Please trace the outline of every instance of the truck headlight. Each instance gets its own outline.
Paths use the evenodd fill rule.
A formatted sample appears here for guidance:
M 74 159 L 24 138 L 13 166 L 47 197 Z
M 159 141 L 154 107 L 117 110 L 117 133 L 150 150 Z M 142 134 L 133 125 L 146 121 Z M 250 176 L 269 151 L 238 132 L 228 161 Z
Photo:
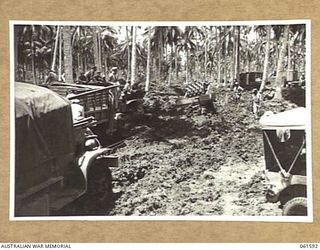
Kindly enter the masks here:
M 85 142 L 85 149 L 89 151 L 97 150 L 96 149 L 100 146 L 96 139 L 87 139 Z

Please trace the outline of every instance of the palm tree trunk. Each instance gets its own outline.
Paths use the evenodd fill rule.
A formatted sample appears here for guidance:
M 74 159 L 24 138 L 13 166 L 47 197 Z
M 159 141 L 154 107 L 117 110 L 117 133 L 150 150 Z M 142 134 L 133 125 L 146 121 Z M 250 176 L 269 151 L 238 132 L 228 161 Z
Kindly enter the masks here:
M 163 60 L 166 61 L 167 61 L 168 55 L 167 48 L 167 44 L 163 44 L 163 48 L 164 56 Z
M 152 75 L 155 77 L 157 77 L 157 60 L 156 56 L 153 56 L 152 65 Z
M 275 59 L 275 67 L 277 67 L 279 58 L 279 50 L 278 43 L 276 40 L 275 45 L 275 56 L 276 54 Z
M 161 50 L 159 46 L 158 51 L 158 80 L 160 84 L 161 81 Z
M 221 36 L 220 38 L 221 34 L 221 27 L 218 27 L 217 30 L 217 34 L 218 40 L 217 44 L 218 48 L 218 69 L 217 76 L 218 86 L 220 86 L 221 82 Z
M 27 66 L 25 61 L 23 64 L 23 81 L 26 81 L 26 76 Z
M 207 81 L 207 56 L 208 58 L 207 53 L 208 55 L 207 49 L 208 45 L 207 47 L 208 43 L 208 37 L 206 34 L 205 41 L 205 46 L 204 51 L 205 49 L 204 53 L 205 51 L 204 66 L 204 80 Z
M 77 55 L 77 79 L 80 75 L 81 67 L 80 64 L 81 66 L 81 60 L 80 53 L 78 50 Z
M 275 83 L 276 85 L 276 89 L 275 98 L 277 99 L 281 99 L 282 97 L 281 89 L 282 81 L 280 72 L 284 70 L 283 63 L 285 58 L 287 47 L 287 42 L 289 29 L 289 25 L 286 25 L 284 29 L 284 33 L 282 39 L 282 43 L 281 45 L 279 58 L 277 66 L 276 79 Z
M 98 30 L 98 34 L 97 32 L 98 42 L 98 69 L 101 73 L 102 71 L 102 52 L 101 37 L 101 33 L 99 27 Z
M 227 45 L 226 38 L 225 36 L 224 45 L 224 56 L 223 65 L 224 73 L 223 77 L 224 75 L 224 80 L 223 85 L 226 86 L 227 78 L 227 65 L 226 61 L 227 55 Z M 224 27 L 224 33 L 226 33 L 226 27 Z
M 62 70 L 62 36 L 60 30 L 59 32 L 59 58 L 58 73 L 58 80 L 61 81 L 62 79 L 61 80 Z
M 87 63 L 86 54 L 84 54 L 83 57 L 83 71 L 86 72 L 87 70 Z
M 233 45 L 232 51 L 231 70 L 231 75 L 230 80 L 231 84 L 233 83 L 235 76 L 235 60 L 236 44 L 235 27 L 234 25 L 232 28 Z
M 101 56 L 99 52 L 100 51 L 99 48 L 99 28 L 95 26 L 93 29 L 93 39 L 94 59 L 94 63 L 97 68 L 97 71 L 101 71 Z
M 292 46 L 292 50 L 293 50 L 292 52 L 293 56 L 292 61 L 292 68 L 294 72 L 296 69 L 296 62 L 297 64 L 296 58 L 297 60 L 296 55 L 296 50 L 295 46 Z
M 168 85 L 170 86 L 171 84 L 172 69 L 173 67 L 173 44 L 171 47 L 169 58 L 170 62 L 169 60 L 169 74 Z
M 259 53 L 260 55 L 259 50 L 258 48 L 257 51 L 255 59 L 255 69 L 253 70 L 258 71 L 259 71 Z M 258 39 L 257 35 L 258 36 L 257 32 L 255 35 L 255 43 L 257 44 L 259 43 Z
M 104 59 L 104 67 L 105 65 L 104 69 L 104 73 L 107 79 L 108 75 L 108 65 L 107 58 L 107 54 L 105 54 Z
M 70 26 L 64 26 L 63 31 L 63 36 L 64 54 L 64 63 L 65 81 L 68 83 L 73 83 L 73 69 L 72 54 L 72 50 L 71 41 L 72 43 L 71 31 Z
M 175 59 L 175 79 L 178 80 L 178 52 L 176 43 L 174 43 L 174 47 Z
M 235 58 L 236 60 L 235 67 L 236 65 L 235 70 L 235 74 L 238 84 L 240 81 L 239 77 L 240 71 L 240 26 L 237 26 L 237 31 L 236 48 L 236 58 Z
M 189 65 L 188 59 L 189 61 L 188 56 L 188 50 L 186 50 L 186 63 L 185 67 L 186 67 L 185 71 L 186 77 L 186 84 L 189 84 L 188 80 L 189 82 L 188 75 L 188 70 L 189 66 L 188 63 Z
M 146 81 L 145 90 L 147 92 L 149 91 L 150 79 L 150 68 L 151 52 L 151 26 L 149 26 L 148 33 L 148 44 L 147 65 Z
M 159 80 L 161 83 L 161 80 L 162 66 L 164 51 L 164 46 L 162 33 L 161 32 L 160 45 L 160 50 L 159 65 Z
M 36 84 L 37 84 L 36 77 L 35 59 L 34 53 L 35 55 L 34 49 L 34 45 L 32 37 L 31 39 L 31 43 L 30 41 L 31 47 L 31 63 L 32 69 L 33 79 L 33 83 Z
M 288 35 L 287 39 L 288 43 L 287 42 L 288 46 L 287 44 L 288 48 L 287 49 L 288 51 L 288 63 L 287 61 L 288 65 L 288 70 L 292 70 L 292 61 L 291 46 L 290 38 L 290 34 L 288 31 Z
M 56 63 L 56 59 L 58 50 L 58 45 L 60 30 L 60 26 L 58 26 L 56 31 L 56 35 L 54 49 L 53 59 L 52 61 L 51 70 L 55 70 Z
M 196 46 L 195 59 L 196 57 L 195 66 L 196 76 L 195 76 L 197 81 L 200 80 L 199 77 L 199 58 L 198 60 L 199 50 L 198 37 L 196 37 Z
M 134 26 L 133 28 L 132 41 L 132 53 L 131 70 L 131 85 L 132 87 L 135 82 L 135 79 L 136 75 L 135 77 L 136 63 L 136 28 L 138 27 Z
M 127 69 L 127 83 L 129 82 L 130 78 L 130 70 L 131 64 L 130 49 L 129 34 L 129 27 L 126 27 L 126 35 L 128 43 L 128 47 L 127 50 L 128 54 Z M 132 36 L 132 26 L 131 28 L 131 38 Z
M 269 25 L 268 24 L 267 29 L 266 45 L 265 52 L 264 66 L 262 82 L 260 87 L 260 91 L 262 91 L 265 87 L 266 82 L 268 73 L 269 56 L 270 54 L 270 42 L 271 30 L 271 26 Z

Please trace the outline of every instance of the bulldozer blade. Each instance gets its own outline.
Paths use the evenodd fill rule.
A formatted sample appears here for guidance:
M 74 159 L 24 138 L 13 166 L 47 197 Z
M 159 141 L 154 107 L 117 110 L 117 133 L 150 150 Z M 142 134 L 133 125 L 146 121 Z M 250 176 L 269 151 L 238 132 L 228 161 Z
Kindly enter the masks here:
M 183 98 L 179 99 L 176 101 L 176 105 L 180 106 L 185 105 L 191 104 L 199 102 L 199 97 L 193 97 L 189 98 Z

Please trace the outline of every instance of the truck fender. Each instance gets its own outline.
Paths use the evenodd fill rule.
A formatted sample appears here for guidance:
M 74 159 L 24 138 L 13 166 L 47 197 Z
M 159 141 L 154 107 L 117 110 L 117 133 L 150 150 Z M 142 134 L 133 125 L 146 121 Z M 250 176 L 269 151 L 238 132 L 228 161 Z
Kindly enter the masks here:
M 92 164 L 97 158 L 102 157 L 106 159 L 107 160 L 106 167 L 114 167 L 118 166 L 118 157 L 114 155 L 105 155 L 111 150 L 107 148 L 99 148 L 93 151 L 87 151 L 79 160 L 79 165 L 85 179 L 86 183 L 86 188 L 87 190 L 88 173 L 90 169 L 90 167 L 94 164 Z
M 288 201 L 295 197 L 307 197 L 307 190 L 306 185 L 302 184 L 297 184 L 298 183 L 288 186 L 280 192 L 278 200 L 280 201 L 281 205 L 283 205 Z

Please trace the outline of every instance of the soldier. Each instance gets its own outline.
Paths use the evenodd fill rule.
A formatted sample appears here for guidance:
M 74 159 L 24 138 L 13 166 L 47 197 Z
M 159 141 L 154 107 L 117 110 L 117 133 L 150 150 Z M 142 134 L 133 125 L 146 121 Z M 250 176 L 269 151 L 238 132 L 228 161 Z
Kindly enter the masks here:
M 50 84 L 54 82 L 57 82 L 58 81 L 58 77 L 55 71 L 53 70 L 49 70 L 48 74 L 45 81 L 46 84 Z
M 88 82 L 87 81 L 86 75 L 85 77 L 83 70 L 82 72 L 81 70 L 80 75 L 78 79 L 78 81 L 80 84 L 84 84 Z
M 233 91 L 234 93 L 235 102 L 238 103 L 240 101 L 241 95 L 244 90 L 239 84 L 236 78 L 234 81 Z
M 71 108 L 73 120 L 74 123 L 81 120 L 85 117 L 84 113 L 84 109 L 82 105 L 80 105 L 80 100 L 78 99 L 72 99 L 70 100 L 71 104 Z M 69 99 L 75 97 L 75 94 L 71 92 L 72 93 L 68 93 L 66 97 Z
M 300 87 L 305 86 L 305 75 L 303 74 L 301 74 L 299 81 L 299 86 L 302 86 Z
M 117 67 L 113 67 L 110 74 L 109 73 L 109 78 L 108 80 L 113 83 L 116 83 L 118 80 L 117 71 Z
M 274 98 L 275 94 L 275 89 L 270 87 L 271 83 L 269 82 L 267 82 L 265 87 L 263 91 L 263 100 L 270 100 Z
M 102 84 L 104 81 L 101 75 L 101 72 L 99 71 L 97 71 L 93 78 L 93 80 L 94 82 Z
M 124 94 L 127 86 L 124 87 L 126 88 L 121 91 L 120 87 L 118 87 L 115 89 L 113 89 L 113 93 L 115 100 L 115 108 L 117 109 L 119 108 L 119 104 L 121 105 L 122 102 L 125 102 L 125 99 L 123 99 Z M 111 74 L 110 72 L 107 83 L 112 84 L 118 83 L 118 78 L 117 74 L 118 70 L 117 67 L 113 67 L 111 70 Z
M 85 73 L 85 77 L 87 78 L 87 82 L 93 81 L 94 80 L 94 76 L 97 69 L 96 65 L 95 67 L 94 65 L 89 71 Z
M 256 119 L 260 118 L 259 117 L 259 109 L 261 106 L 262 97 L 261 92 L 256 89 L 253 89 L 252 95 L 253 107 L 253 112 Z

